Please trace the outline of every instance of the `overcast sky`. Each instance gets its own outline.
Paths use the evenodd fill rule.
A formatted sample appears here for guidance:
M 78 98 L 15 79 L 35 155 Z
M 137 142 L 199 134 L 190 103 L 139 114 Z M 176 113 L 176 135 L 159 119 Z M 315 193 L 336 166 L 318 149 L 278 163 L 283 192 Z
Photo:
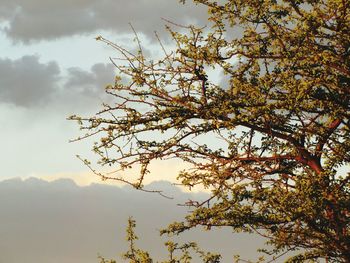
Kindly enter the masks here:
M 124 239 L 128 216 L 132 216 L 137 222 L 136 234 L 141 238 L 137 241 L 137 246 L 150 252 L 153 258 L 159 260 L 165 260 L 167 253 L 163 243 L 168 240 L 184 242 L 196 241 L 204 250 L 223 254 L 224 262 L 232 262 L 232 256 L 239 253 L 245 258 L 256 259 L 256 249 L 262 244 L 262 240 L 253 235 L 243 234 L 233 235 L 229 228 L 217 229 L 206 231 L 199 229 L 183 233 L 180 237 L 159 237 L 159 229 L 164 228 L 171 222 L 182 219 L 190 209 L 176 204 L 190 200 L 204 200 L 206 195 L 202 193 L 186 193 L 166 182 L 155 182 L 148 186 L 152 188 L 160 188 L 175 199 L 165 199 L 159 195 L 146 193 L 134 190 L 129 187 L 120 187 L 95 184 L 83 187 L 79 187 L 70 180 L 62 179 L 51 182 L 31 178 L 23 181 L 18 179 L 11 179 L 0 182 L 0 205 L 1 213 L 0 236 L 0 263 L 7 263 L 98 263 L 97 254 L 102 255 L 108 259 L 121 259 L 121 254 L 127 250 L 127 243 Z
M 2 167 L 0 179 L 16 177 L 25 178 L 31 176 L 49 179 L 69 177 L 81 184 L 87 184 L 97 179 L 93 177 L 74 155 L 79 154 L 92 159 L 91 142 L 69 144 L 68 140 L 76 137 L 79 133 L 76 123 L 65 120 L 70 114 L 91 115 L 99 109 L 102 102 L 109 99 L 104 93 L 104 87 L 114 82 L 115 70 L 109 61 L 109 57 L 114 55 L 114 50 L 94 40 L 97 35 L 101 35 L 124 46 L 131 47 L 133 37 L 129 22 L 133 25 L 151 54 L 157 51 L 154 31 L 156 30 L 166 42 L 167 36 L 164 31 L 164 18 L 182 24 L 205 24 L 206 10 L 190 3 L 183 5 L 176 0 L 135 0 L 131 1 L 117 0 L 60 0 L 0 0 L 0 119 L 1 125 L 0 136 L 2 144 L 1 159 Z M 171 163 L 174 169 L 167 169 L 173 171 L 180 169 L 181 164 Z M 161 172 L 156 172 L 150 180 L 159 179 Z M 162 179 L 168 179 L 176 175 L 162 174 Z

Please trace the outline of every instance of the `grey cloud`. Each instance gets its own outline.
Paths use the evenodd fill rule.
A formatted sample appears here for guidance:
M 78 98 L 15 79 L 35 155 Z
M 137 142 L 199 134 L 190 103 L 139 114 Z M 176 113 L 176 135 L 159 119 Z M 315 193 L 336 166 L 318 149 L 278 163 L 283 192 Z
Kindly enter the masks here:
M 160 189 L 173 196 L 175 200 L 170 200 L 157 195 L 139 192 L 128 187 L 118 187 L 95 184 L 87 187 L 79 187 L 69 180 L 62 179 L 51 183 L 37 179 L 32 178 L 27 180 L 13 179 L 0 182 L 0 207 L 1 215 L 0 234 L 0 262 L 13 263 L 17 262 L 36 263 L 84 263 L 96 263 L 98 253 L 108 258 L 116 258 L 128 248 L 125 239 L 125 228 L 128 216 L 133 216 L 137 221 L 136 231 L 140 238 L 136 244 L 142 248 L 150 251 L 155 258 L 165 258 L 166 250 L 162 243 L 168 238 L 160 239 L 158 229 L 175 220 L 181 220 L 187 211 L 187 207 L 180 207 L 175 204 L 191 200 L 202 200 L 207 196 L 202 193 L 183 193 L 177 188 L 164 181 L 146 186 L 151 189 Z M 256 236 L 250 236 L 243 234 L 233 235 L 228 227 L 220 230 L 205 231 L 197 230 L 184 233 L 180 238 L 183 241 L 197 241 L 205 250 L 220 252 L 225 256 L 223 262 L 230 262 L 234 253 L 241 252 L 245 257 L 254 258 L 256 246 L 261 245 L 261 240 Z
M 78 106 L 82 108 L 89 106 L 92 100 L 96 100 L 96 97 L 105 97 L 104 88 L 107 84 L 112 84 L 114 79 L 114 64 L 94 64 L 89 71 L 79 68 L 72 68 L 68 69 L 68 75 L 64 77 L 56 62 L 41 63 L 38 56 L 25 56 L 17 60 L 5 59 L 0 59 L 0 103 L 7 103 L 22 107 L 29 108 L 41 107 L 49 105 L 54 108 L 56 104 L 64 104 L 65 107 L 74 107 Z
M 15 6 L 13 5 L 8 4 L 0 3 L 0 22 L 4 22 L 9 20 L 14 14 Z
M 95 89 L 100 90 L 112 81 L 113 79 L 115 68 L 113 64 L 105 64 L 100 63 L 93 65 L 89 71 L 84 70 L 80 68 L 68 68 L 68 78 L 65 84 L 65 88 L 78 87 L 86 89 L 95 90 Z
M 200 20 L 205 17 L 206 11 L 203 7 L 196 6 L 189 1 L 184 5 L 180 4 L 178 0 L 152 0 L 148 1 L 140 0 L 127 1 L 121 0 L 107 0 L 99 1 L 95 0 L 81 1 L 76 1 L 64 0 L 60 1 L 50 0 L 45 1 L 33 0 L 16 0 L 11 2 L 6 0 L 0 4 L 0 8 L 7 11 L 0 14 L 3 18 L 9 20 L 9 26 L 4 30 L 10 38 L 24 42 L 35 40 L 52 39 L 77 34 L 90 33 L 103 30 L 112 30 L 119 33 L 130 33 L 130 28 L 128 23 L 132 23 L 137 30 L 149 35 L 155 30 L 162 30 L 164 22 L 160 19 L 163 17 L 179 23 L 186 23 L 190 21 Z M 12 9 L 12 13 L 8 11 Z
M 0 102 L 11 103 L 20 106 L 28 107 L 44 103 L 48 100 L 53 92 L 55 92 L 56 85 L 59 78 L 60 70 L 56 62 L 50 62 L 46 64 L 40 63 L 38 57 L 34 56 L 25 56 L 17 60 L 0 59 Z
M 58 95 L 58 100 L 64 102 L 66 110 L 69 107 L 71 111 L 76 113 L 81 110 L 92 109 L 97 110 L 103 102 L 108 102 L 112 98 L 104 92 L 107 85 L 114 84 L 115 74 L 115 68 L 113 64 L 105 64 L 99 63 L 93 65 L 90 70 L 86 70 L 79 68 L 68 68 L 68 75 L 62 89 Z

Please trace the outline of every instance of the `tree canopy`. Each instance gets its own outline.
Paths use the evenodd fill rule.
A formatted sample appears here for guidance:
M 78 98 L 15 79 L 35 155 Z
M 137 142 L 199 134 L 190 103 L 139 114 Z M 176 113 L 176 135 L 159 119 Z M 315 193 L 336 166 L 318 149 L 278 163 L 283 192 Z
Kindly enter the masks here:
M 273 248 L 265 252 L 276 257 L 289 251 L 294 251 L 290 262 L 325 259 L 329 262 L 350 262 L 350 65 L 350 2 L 345 0 L 238 0 L 214 1 L 210 0 L 192 0 L 208 8 L 208 27 L 182 26 L 169 23 L 167 28 L 175 46 L 173 50 L 167 50 L 159 39 L 159 45 L 163 55 L 159 58 L 146 58 L 140 42 L 135 53 L 101 37 L 96 38 L 108 44 L 119 52 L 120 58 L 112 60 L 119 71 L 114 85 L 107 87 L 106 91 L 115 98 L 113 104 L 105 104 L 102 110 L 92 117 L 71 116 L 71 119 L 78 120 L 87 134 L 78 139 L 93 136 L 99 139 L 94 146 L 94 151 L 101 156 L 101 165 L 116 166 L 123 170 L 137 164 L 141 166 L 139 181 L 130 183 L 140 189 L 151 162 L 158 159 L 176 158 L 190 164 L 191 168 L 180 172 L 178 181 L 185 186 L 203 185 L 211 190 L 211 198 L 201 203 L 193 202 L 194 211 L 182 222 L 172 224 L 163 233 L 178 233 L 200 225 L 209 228 L 226 225 L 235 231 L 255 232 L 265 237 Z M 220 72 L 223 80 L 212 77 L 212 72 Z M 115 179 L 130 182 L 124 176 Z

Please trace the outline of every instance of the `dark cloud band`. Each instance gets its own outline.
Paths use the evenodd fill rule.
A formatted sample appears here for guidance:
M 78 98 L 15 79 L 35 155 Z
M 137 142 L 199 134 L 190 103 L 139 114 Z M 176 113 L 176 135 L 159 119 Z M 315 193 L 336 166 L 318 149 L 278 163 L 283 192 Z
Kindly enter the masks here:
M 201 20 L 206 14 L 206 10 L 190 3 L 185 5 L 180 4 L 178 0 L 151 0 L 147 1 L 141 0 L 126 1 L 122 0 L 109 0 L 99 1 L 95 0 L 79 1 L 64 0 L 60 1 L 50 0 L 45 1 L 31 0 L 3 0 L 0 4 L 0 10 L 4 10 L 0 15 L 0 20 L 7 20 L 9 24 L 5 29 L 7 36 L 14 40 L 25 42 L 36 40 L 50 39 L 105 30 L 111 30 L 121 33 L 130 32 L 129 22 L 133 24 L 137 30 L 147 35 L 153 34 L 153 30 L 162 31 L 164 22 L 160 19 L 163 17 L 179 23 L 188 23 Z

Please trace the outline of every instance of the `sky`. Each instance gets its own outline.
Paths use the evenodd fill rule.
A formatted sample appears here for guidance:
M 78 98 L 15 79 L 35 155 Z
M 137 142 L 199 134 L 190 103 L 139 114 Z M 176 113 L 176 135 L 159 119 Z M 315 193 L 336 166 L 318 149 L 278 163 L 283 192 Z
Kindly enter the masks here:
M 89 116 L 101 108 L 102 102 L 110 100 L 103 91 L 105 86 L 113 83 L 116 71 L 109 60 L 116 52 L 94 38 L 99 35 L 124 46 L 132 48 L 134 36 L 130 24 L 134 27 L 151 55 L 156 54 L 158 48 L 153 31 L 157 31 L 166 44 L 169 36 L 164 31 L 165 19 L 179 23 L 205 25 L 206 9 L 189 3 L 182 5 L 176 0 L 135 0 L 131 1 L 115 0 L 61 0 L 0 0 L 0 119 L 1 127 L 0 134 L 2 149 L 0 155 L 2 166 L 0 179 L 37 177 L 49 180 L 65 177 L 71 178 L 81 185 L 86 185 L 99 179 L 90 173 L 87 168 L 74 156 L 78 154 L 93 160 L 94 156 L 91 152 L 92 141 L 85 141 L 78 143 L 67 143 L 71 139 L 76 138 L 80 133 L 76 123 L 65 119 L 73 114 Z M 164 164 L 155 164 L 154 173 L 149 177 L 149 181 L 161 179 L 174 180 L 177 171 L 183 168 L 182 163 L 171 162 Z M 164 174 L 164 170 L 171 171 Z
M 175 181 L 177 172 L 186 167 L 183 163 L 172 160 L 152 163 L 151 173 L 146 179 L 146 183 L 154 183 L 146 187 L 162 190 L 176 198 L 172 201 L 156 195 L 142 193 L 124 186 L 111 186 L 95 184 L 101 180 L 76 158 L 77 154 L 92 160 L 96 159 L 91 151 L 93 140 L 72 143 L 68 141 L 82 135 L 77 124 L 66 119 L 71 115 L 91 116 L 99 110 L 103 102 L 111 102 L 103 87 L 114 82 L 116 71 L 108 58 L 115 56 L 115 50 L 94 39 L 99 35 L 130 49 L 135 45 L 132 25 L 138 33 L 149 56 L 156 56 L 159 48 L 154 34 L 156 30 L 164 43 L 170 45 L 169 38 L 164 29 L 165 19 L 184 25 L 193 24 L 206 26 L 206 10 L 187 1 L 184 6 L 176 0 L 0 0 L 0 163 L 0 263 L 34 262 L 39 263 L 73 262 L 80 263 L 96 262 L 98 252 L 107 257 L 117 257 L 126 247 L 124 236 L 127 217 L 133 215 L 138 222 L 138 230 L 141 237 L 140 244 L 157 256 L 164 256 L 159 247 L 164 239 L 159 239 L 158 229 L 177 219 L 181 219 L 189 210 L 175 205 L 191 199 L 204 199 L 204 193 L 186 193 L 159 180 Z M 238 252 L 249 258 L 256 257 L 255 249 L 262 241 L 256 236 L 233 235 L 228 228 L 216 231 L 194 231 L 182 237 L 187 241 L 196 240 L 207 249 L 220 252 L 227 258 L 222 262 L 229 262 L 228 257 Z

